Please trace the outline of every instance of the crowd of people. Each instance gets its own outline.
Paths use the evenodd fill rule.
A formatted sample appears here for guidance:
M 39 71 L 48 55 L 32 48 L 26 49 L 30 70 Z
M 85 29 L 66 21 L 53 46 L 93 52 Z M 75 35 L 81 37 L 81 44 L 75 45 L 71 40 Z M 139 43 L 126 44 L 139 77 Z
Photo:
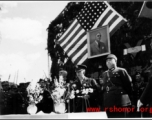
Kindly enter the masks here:
M 38 107 L 37 113 L 42 110 L 44 113 L 56 112 L 54 113 L 62 113 L 69 112 L 67 113 L 76 112 L 88 112 L 88 108 L 99 108 L 98 110 L 106 112 L 109 118 L 117 118 L 138 117 L 142 117 L 137 115 L 139 112 L 143 115 L 142 111 L 139 109 L 144 106 L 148 106 L 150 110 L 151 102 L 150 90 L 151 88 L 151 77 L 149 77 L 149 82 L 145 83 L 143 78 L 141 74 L 137 73 L 133 79 L 125 69 L 117 66 L 117 57 L 113 54 L 109 54 L 106 59 L 106 63 L 108 70 L 104 72 L 100 75 L 99 80 L 93 78 L 89 78 L 85 76 L 85 74 L 87 67 L 86 65 L 77 65 L 75 68 L 76 76 L 76 80 L 67 82 L 67 78 L 68 72 L 63 69 L 59 71 L 59 76 L 53 80 L 47 79 L 46 82 L 42 79 L 38 82 L 44 90 L 43 95 L 43 99 L 35 105 Z M 145 117 L 149 117 L 151 113 L 147 114 L 146 113 Z M 131 109 L 133 111 L 127 111 Z M 96 111 L 91 111 L 94 112 Z

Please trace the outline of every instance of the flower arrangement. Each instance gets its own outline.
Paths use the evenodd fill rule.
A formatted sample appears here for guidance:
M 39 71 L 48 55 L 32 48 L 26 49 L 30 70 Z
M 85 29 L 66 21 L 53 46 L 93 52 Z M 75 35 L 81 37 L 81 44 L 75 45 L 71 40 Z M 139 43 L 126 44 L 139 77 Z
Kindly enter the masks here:
M 28 94 L 29 95 L 27 95 L 29 99 L 29 103 L 33 103 L 37 104 L 38 103 L 43 99 L 43 95 L 41 94 L 45 91 L 41 88 L 41 85 L 40 84 L 36 82 L 35 84 L 35 82 L 31 82 L 26 89 Z
M 66 85 L 57 81 L 57 79 L 54 80 L 55 86 L 55 87 L 52 91 L 51 96 L 54 102 L 54 106 L 55 112 L 60 114 L 61 113 L 65 113 L 66 112 L 66 108 L 65 103 L 68 99 L 69 93 L 68 95 L 67 89 L 68 85 Z
M 64 102 L 68 99 L 69 93 L 68 91 L 67 93 L 67 89 L 69 86 L 69 84 L 64 84 L 57 81 L 57 79 L 54 80 L 55 86 L 55 87 L 52 91 L 51 96 L 54 102 L 57 103 Z
M 52 93 L 51 96 L 54 102 L 57 103 L 64 102 L 63 96 L 64 96 L 66 89 L 63 87 L 58 87 L 60 86 L 56 87 L 53 91 L 52 89 Z

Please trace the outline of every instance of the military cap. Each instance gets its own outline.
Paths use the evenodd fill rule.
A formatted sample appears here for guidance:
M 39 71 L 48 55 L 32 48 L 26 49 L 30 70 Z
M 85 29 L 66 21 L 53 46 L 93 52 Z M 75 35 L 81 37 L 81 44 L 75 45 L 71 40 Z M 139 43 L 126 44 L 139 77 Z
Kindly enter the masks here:
M 66 77 L 68 73 L 67 72 L 66 70 L 60 70 L 59 72 L 59 76 L 61 76 Z
M 109 54 L 106 59 L 115 59 L 117 62 L 117 57 L 113 54 Z
M 136 79 L 137 78 L 142 77 L 142 73 L 138 72 L 135 74 Z
M 88 67 L 85 65 L 76 65 L 75 68 L 76 71 L 79 71 L 84 70 Z
M 142 74 L 138 72 L 137 71 L 136 76 L 140 76 Z

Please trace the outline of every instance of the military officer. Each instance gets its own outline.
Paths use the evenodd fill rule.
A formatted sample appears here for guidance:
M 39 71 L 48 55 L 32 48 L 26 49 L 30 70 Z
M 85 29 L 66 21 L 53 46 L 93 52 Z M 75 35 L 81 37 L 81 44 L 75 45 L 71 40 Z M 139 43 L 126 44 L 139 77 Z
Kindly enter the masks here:
M 108 70 L 103 73 L 102 76 L 102 77 L 104 81 L 104 85 L 103 83 L 104 89 L 104 104 L 105 110 L 107 113 L 108 117 L 126 117 L 125 111 L 122 111 L 120 112 L 115 109 L 116 110 L 111 110 L 115 107 L 118 108 L 118 107 L 122 108 L 127 107 L 131 105 L 131 102 L 130 97 L 129 97 L 132 92 L 132 80 L 130 76 L 127 71 L 123 68 L 117 67 L 117 57 L 113 54 L 109 54 L 106 59 L 106 64 L 108 68 Z
M 87 112 L 87 108 L 92 107 L 97 107 L 98 103 L 97 105 L 97 92 L 96 92 L 98 88 L 98 85 L 95 79 L 89 78 L 85 76 L 85 71 L 87 67 L 88 66 L 82 65 L 77 65 L 75 69 L 77 77 L 77 79 L 72 83 L 71 87 L 75 94 L 74 93 L 75 98 L 73 100 L 74 104 L 72 105 L 75 105 L 71 107 L 73 107 L 73 112 Z
M 140 73 L 137 73 L 135 77 L 135 81 L 133 85 L 134 91 L 134 103 L 137 103 L 137 101 L 140 97 L 144 90 L 146 86 L 146 83 L 144 82 L 144 78 L 142 77 Z

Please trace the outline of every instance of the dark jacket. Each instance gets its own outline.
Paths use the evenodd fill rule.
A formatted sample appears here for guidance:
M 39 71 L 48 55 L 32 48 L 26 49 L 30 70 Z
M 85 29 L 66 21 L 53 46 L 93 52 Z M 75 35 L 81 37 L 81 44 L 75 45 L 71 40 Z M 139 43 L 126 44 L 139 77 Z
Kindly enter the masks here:
M 78 93 L 75 93 L 75 98 L 73 99 L 71 103 L 72 111 L 75 112 L 85 112 L 88 110 L 85 110 L 89 107 L 97 107 L 98 103 L 97 105 L 97 92 L 99 88 L 99 87 L 95 79 L 85 77 L 85 78 L 82 83 L 78 80 L 78 79 L 73 82 L 71 86 L 73 85 L 77 85 L 76 86 L 75 88 L 71 88 L 76 91 L 77 90 L 81 91 Z M 84 99 L 83 96 L 85 94 L 82 94 L 81 90 L 84 89 L 88 89 L 91 88 L 93 89 L 93 93 L 88 93 L 89 97 L 88 99 Z
M 100 49 L 98 46 L 96 42 L 94 41 L 90 46 L 91 51 L 91 55 L 96 55 L 107 52 L 107 49 L 104 43 L 102 42 L 98 43 L 100 44 Z
M 130 98 L 129 96 L 131 95 L 132 91 L 132 80 L 128 73 L 127 72 L 124 68 L 117 67 L 115 70 L 111 71 L 109 70 L 104 72 L 102 76 L 104 81 L 104 105 L 105 107 L 122 106 L 127 106 L 131 104 Z M 125 97 L 124 99 L 122 98 Z
M 137 102 L 140 98 L 140 97 L 142 94 L 146 86 L 146 83 L 142 80 L 138 82 L 135 82 L 133 85 L 134 91 L 133 95 L 134 93 L 134 103 L 138 103 Z

